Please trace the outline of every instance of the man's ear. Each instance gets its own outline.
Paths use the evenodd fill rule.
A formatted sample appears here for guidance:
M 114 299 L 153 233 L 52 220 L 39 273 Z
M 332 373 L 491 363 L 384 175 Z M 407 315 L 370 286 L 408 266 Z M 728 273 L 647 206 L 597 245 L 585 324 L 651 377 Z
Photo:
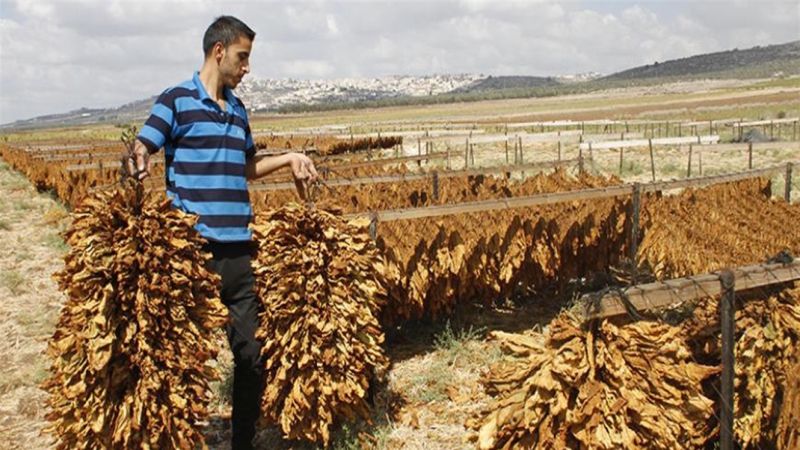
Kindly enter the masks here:
M 224 57 L 225 49 L 224 45 L 220 42 L 216 42 L 213 47 L 212 52 L 213 57 L 214 56 L 215 60 L 219 65 Z

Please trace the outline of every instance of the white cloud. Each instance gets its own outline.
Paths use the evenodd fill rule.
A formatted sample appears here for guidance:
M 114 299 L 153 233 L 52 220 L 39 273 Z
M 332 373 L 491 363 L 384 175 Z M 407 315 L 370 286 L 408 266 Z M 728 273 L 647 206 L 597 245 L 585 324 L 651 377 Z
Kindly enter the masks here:
M 251 60 L 253 76 L 308 78 L 444 73 L 463 73 L 553 75 L 590 71 L 609 72 L 693 54 L 791 41 L 800 38 L 800 4 L 795 0 L 781 0 L 764 2 L 707 0 L 693 1 L 612 0 L 526 1 L 464 0 L 432 1 L 258 1 L 219 2 L 208 0 L 0 0 L 0 122 L 83 107 L 108 107 L 157 94 L 166 87 L 187 78 L 202 64 L 201 39 L 207 25 L 217 15 L 232 14 L 246 21 L 257 33 Z
M 287 77 L 304 79 L 309 78 L 325 78 L 334 74 L 334 67 L 328 61 L 320 60 L 296 59 L 294 60 L 278 63 L 281 70 Z

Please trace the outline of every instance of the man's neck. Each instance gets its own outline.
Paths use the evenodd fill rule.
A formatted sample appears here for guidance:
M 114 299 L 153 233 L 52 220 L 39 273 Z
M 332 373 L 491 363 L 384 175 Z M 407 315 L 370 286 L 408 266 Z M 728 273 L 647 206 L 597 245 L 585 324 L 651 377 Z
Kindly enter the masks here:
M 199 78 L 206 90 L 209 96 L 215 101 L 224 100 L 224 86 L 219 77 L 219 75 L 216 69 L 210 67 L 206 64 L 204 64 L 199 73 Z

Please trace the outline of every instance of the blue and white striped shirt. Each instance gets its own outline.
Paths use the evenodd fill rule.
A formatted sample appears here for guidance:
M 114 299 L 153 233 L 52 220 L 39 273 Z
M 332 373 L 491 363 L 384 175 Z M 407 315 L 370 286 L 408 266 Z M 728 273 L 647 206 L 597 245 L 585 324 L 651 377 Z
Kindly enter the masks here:
M 252 214 L 245 172 L 246 161 L 256 153 L 244 104 L 228 88 L 224 88 L 227 110 L 223 110 L 207 93 L 196 72 L 192 79 L 166 90 L 158 97 L 144 126 L 138 136 L 151 153 L 157 152 L 163 146 L 165 150 L 165 175 L 168 194 L 177 208 L 199 216 L 196 228 L 207 240 L 220 242 L 238 242 L 251 240 L 251 233 L 248 227 Z

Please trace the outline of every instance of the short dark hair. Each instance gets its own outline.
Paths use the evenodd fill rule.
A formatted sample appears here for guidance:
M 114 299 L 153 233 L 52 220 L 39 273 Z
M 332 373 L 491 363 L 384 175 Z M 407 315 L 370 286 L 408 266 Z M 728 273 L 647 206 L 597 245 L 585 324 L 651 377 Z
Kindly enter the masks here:
M 216 43 L 219 42 L 226 48 L 238 39 L 241 36 L 245 37 L 252 41 L 256 33 L 244 23 L 240 20 L 232 16 L 219 16 L 207 29 L 203 38 L 203 50 L 206 57 L 208 56 Z

